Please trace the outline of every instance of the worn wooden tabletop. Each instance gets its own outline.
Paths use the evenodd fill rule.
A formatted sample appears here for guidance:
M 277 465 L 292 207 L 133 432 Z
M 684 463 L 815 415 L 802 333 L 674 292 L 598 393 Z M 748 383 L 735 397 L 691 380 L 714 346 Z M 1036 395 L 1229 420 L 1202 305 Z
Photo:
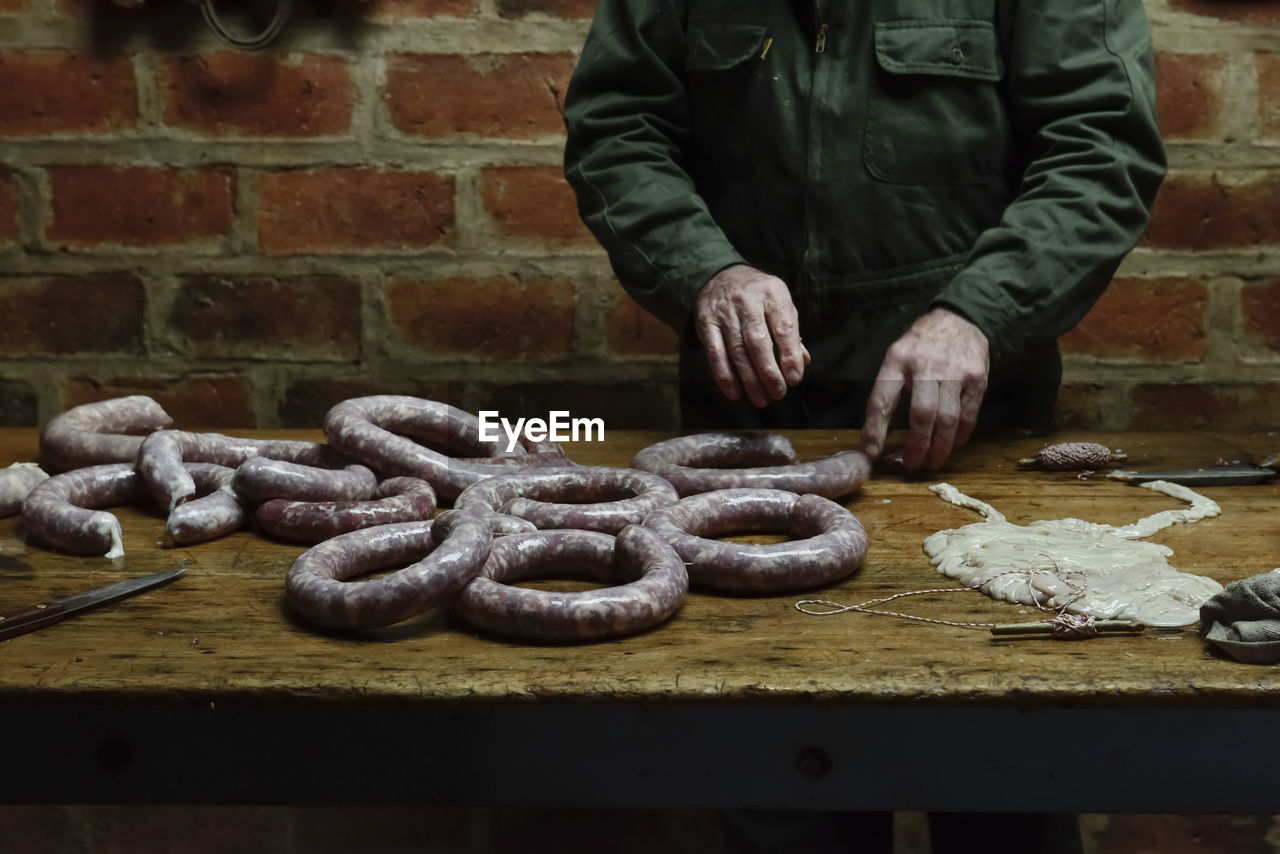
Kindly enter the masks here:
M 283 602 L 284 575 L 302 548 L 245 531 L 194 548 L 164 549 L 157 544 L 164 520 L 155 508 L 119 508 L 127 554 L 119 561 L 56 554 L 25 542 L 20 517 L 0 520 L 0 609 L 8 610 L 169 567 L 186 566 L 188 572 L 174 583 L 0 644 L 0 700 L 186 701 L 224 699 L 258 701 L 446 704 L 540 700 L 599 702 L 914 704 L 1237 707 L 1274 705 L 1280 676 L 1274 668 L 1240 664 L 1210 653 L 1193 630 L 1072 642 L 1038 639 L 994 639 L 986 632 L 867 615 L 807 616 L 793 608 L 800 596 L 729 597 L 692 593 L 672 621 L 648 633 L 613 642 L 575 646 L 524 645 L 476 635 L 455 624 L 443 610 L 398 626 L 353 637 L 318 634 L 293 619 Z M 988 441 L 968 447 L 936 478 L 915 480 L 879 473 L 847 504 L 867 528 L 871 544 L 864 568 L 853 578 L 816 595 L 845 603 L 951 583 L 937 574 L 920 548 L 928 534 L 980 520 L 975 513 L 940 501 L 926 487 L 941 479 L 997 507 L 1015 523 L 1072 516 L 1119 525 L 1181 504 L 1174 499 L 1104 479 L 1017 470 L 1015 461 L 1042 448 L 1043 439 Z M 1280 485 L 1201 489 L 1223 507 L 1220 517 L 1160 531 L 1151 540 L 1171 547 L 1173 566 L 1228 582 L 1280 566 Z M 1065 434 L 1054 439 L 1092 439 L 1129 453 L 1128 468 L 1207 464 L 1218 458 L 1270 455 L 1279 443 L 1270 435 L 1166 434 Z M 1037 616 L 972 593 L 911 598 L 898 603 L 921 615 L 964 621 L 1020 621 Z M 603 443 L 567 445 L 569 456 L 582 463 L 621 465 L 661 434 L 610 432 Z M 789 433 L 804 460 L 856 445 L 856 432 Z M 36 458 L 35 430 L 0 430 L 0 465 Z M 319 432 L 270 433 L 318 440 Z

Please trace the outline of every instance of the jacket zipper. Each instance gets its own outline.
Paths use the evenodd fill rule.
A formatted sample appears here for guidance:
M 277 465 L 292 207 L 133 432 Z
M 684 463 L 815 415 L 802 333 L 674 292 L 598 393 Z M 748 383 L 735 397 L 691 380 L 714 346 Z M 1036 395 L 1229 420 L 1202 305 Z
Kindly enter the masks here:
M 810 293 L 810 254 L 811 208 L 809 197 L 812 191 L 810 187 L 806 186 L 802 216 L 804 248 L 797 286 L 797 305 L 803 328 L 811 318 Z M 813 7 L 815 26 L 815 54 L 821 54 L 825 52 L 828 25 L 823 18 L 821 0 L 813 0 Z M 815 90 L 818 78 L 817 60 L 814 61 L 810 84 L 808 125 L 806 147 L 812 146 L 813 130 L 813 106 L 816 95 Z M 806 153 L 806 185 L 811 183 L 808 179 L 809 165 Z

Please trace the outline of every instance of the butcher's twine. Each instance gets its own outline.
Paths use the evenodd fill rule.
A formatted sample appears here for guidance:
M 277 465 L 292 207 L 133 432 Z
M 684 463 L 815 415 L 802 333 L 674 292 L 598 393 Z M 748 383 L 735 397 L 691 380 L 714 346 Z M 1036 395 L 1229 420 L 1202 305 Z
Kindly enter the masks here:
M 847 605 L 821 599 L 806 599 L 796 603 L 795 608 L 804 613 L 817 616 L 827 616 L 850 612 L 887 616 L 955 627 L 989 629 L 999 623 L 954 621 L 927 617 L 869 607 L 911 596 L 977 591 L 1003 576 L 1018 575 L 1025 578 L 1034 604 L 1039 610 L 1056 612 L 1050 622 L 1053 639 L 1072 640 L 1093 638 L 1099 635 L 1093 615 L 1068 613 L 1067 609 L 1087 593 L 1087 576 L 1081 571 L 1064 571 L 1051 556 L 1041 554 L 1035 557 L 1044 557 L 1052 563 L 1052 568 L 1034 568 L 1030 560 L 1026 568 L 1015 568 L 996 573 L 973 585 L 957 588 L 935 588 L 902 592 L 852 605 Z M 1045 607 L 1041 601 L 1041 594 L 1032 586 L 1036 575 L 1048 575 L 1064 583 L 1072 591 L 1069 597 L 1055 608 Z

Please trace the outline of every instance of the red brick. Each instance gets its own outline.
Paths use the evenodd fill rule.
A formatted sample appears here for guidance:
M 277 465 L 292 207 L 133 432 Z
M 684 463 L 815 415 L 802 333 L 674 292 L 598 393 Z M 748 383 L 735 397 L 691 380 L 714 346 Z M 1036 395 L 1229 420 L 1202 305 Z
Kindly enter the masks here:
M 189 170 L 165 167 L 93 165 L 49 166 L 52 218 L 44 233 L 47 240 L 61 245 L 82 248 L 107 243 L 144 247 L 175 245 L 225 236 L 230 231 L 234 212 L 235 174 L 227 169 L 207 168 Z
M 471 56 L 426 54 L 399 55 L 388 58 L 384 99 L 393 125 L 403 132 L 431 138 L 470 135 L 486 138 L 528 139 L 564 133 L 561 111 L 574 60 L 570 54 L 483 54 Z
M 620 294 L 609 310 L 606 320 L 608 350 L 619 355 L 675 355 L 678 350 L 678 337 L 672 329 L 639 306 L 635 301 L 625 294 Z
M 375 19 L 396 19 L 442 17 L 468 17 L 474 7 L 473 0 L 379 0 L 372 5 L 371 17 Z
M 1092 850 L 1098 854 L 1224 854 L 1272 854 L 1273 850 L 1266 838 L 1272 821 L 1271 816 L 1255 815 L 1133 815 L 1117 814 L 1108 816 L 1103 829 L 1095 835 Z
M 19 236 L 18 217 L 19 191 L 15 175 L 8 170 L 0 167 L 0 244 L 17 240 Z
M 1262 25 L 1280 22 L 1280 4 L 1263 0 L 1169 0 L 1171 9 L 1175 11 L 1245 23 Z
M 1280 171 L 1241 183 L 1225 183 L 1215 174 L 1196 173 L 1171 175 L 1158 192 L 1145 244 L 1157 248 L 1200 250 L 1262 246 L 1280 244 Z
M 1259 338 L 1271 350 L 1280 352 L 1280 280 L 1248 283 L 1241 288 L 1241 309 L 1246 330 Z
M 1129 428 L 1137 430 L 1190 429 L 1245 430 L 1273 430 L 1280 421 L 1280 387 L 1272 385 L 1225 385 L 1143 384 L 1133 388 L 1130 396 L 1135 410 Z
M 104 134 L 135 127 L 138 117 L 138 100 L 132 63 L 128 57 L 97 58 L 79 53 L 46 52 L 0 53 L 0 136 L 9 137 L 39 136 L 64 133 Z
M 1055 412 L 1056 425 L 1059 430 L 1119 430 L 1128 426 L 1128 405 L 1124 397 L 1125 389 L 1119 389 L 1115 383 L 1079 383 L 1068 380 L 1063 383 L 1059 391 Z
M 1280 141 L 1280 52 L 1259 52 L 1254 54 L 1258 74 L 1260 131 L 1262 138 L 1271 141 Z
M 519 18 L 531 13 L 540 13 L 564 19 L 588 19 L 593 16 L 597 0 L 497 0 L 497 11 L 502 18 Z
M 1203 139 L 1219 135 L 1223 103 L 1224 75 L 1227 63 L 1226 57 L 1218 54 L 1188 54 L 1158 53 L 1155 59 L 1158 113 L 1161 132 L 1166 139 Z
M 571 280 L 555 278 L 531 278 L 524 281 L 507 276 L 482 279 L 452 278 L 426 282 L 394 282 L 388 287 L 386 296 L 389 319 L 402 341 L 431 353 L 475 357 L 487 360 L 530 361 L 561 357 L 571 352 L 574 326 L 574 288 Z
M 590 233 L 582 223 L 577 211 L 576 199 L 560 168 L 552 166 L 489 167 L 482 172 L 482 203 L 502 236 L 537 239 L 553 245 L 585 245 L 594 243 Z
M 1207 352 L 1205 318 L 1208 302 L 1208 289 L 1203 282 L 1187 279 L 1164 278 L 1160 279 L 1118 279 L 1113 282 L 1082 321 L 1059 340 L 1064 351 L 1106 358 L 1130 358 L 1154 361 L 1202 361 Z
M 162 64 L 158 82 L 165 98 L 164 119 L 167 124 L 215 136 L 242 136 L 298 138 L 341 134 L 350 130 L 354 91 L 347 60 L 337 56 L 306 55 L 291 61 L 275 55 L 253 55 L 228 50 L 207 55 L 170 58 Z
M 0 336 L 0 354 L 13 356 L 85 353 L 141 353 L 143 347 L 145 294 L 141 281 L 127 277 L 95 276 L 58 276 L 54 277 L 0 279 L 0 317 L 5 318 L 4 334 Z
M 180 353 L 198 358 L 239 357 L 285 359 L 357 359 L 360 353 L 361 299 L 359 282 L 335 276 L 319 276 L 288 278 L 200 276 L 181 281 L 168 317 L 169 328 L 177 337 L 173 347 Z
M 28 11 L 29 7 L 28 0 L 0 0 L 0 13 L 20 13 Z
M 453 178 L 429 172 L 385 171 L 361 167 L 336 168 L 266 174 L 258 179 L 256 187 L 259 198 L 258 228 L 259 246 L 267 254 L 330 253 L 370 250 L 412 250 L 439 244 L 453 245 L 455 227 Z
M 73 377 L 64 384 L 64 403 L 66 408 L 89 402 L 137 394 L 145 394 L 156 400 L 174 419 L 175 427 L 181 429 L 208 429 L 251 428 L 257 426 L 250 402 L 250 390 L 247 378 L 227 375 L 188 375 L 163 377 L 119 377 L 103 378 Z

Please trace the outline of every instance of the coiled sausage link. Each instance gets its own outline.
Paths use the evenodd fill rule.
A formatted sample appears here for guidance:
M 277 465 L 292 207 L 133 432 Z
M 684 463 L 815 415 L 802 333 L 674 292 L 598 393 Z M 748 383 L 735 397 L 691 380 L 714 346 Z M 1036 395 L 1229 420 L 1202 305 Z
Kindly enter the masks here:
M 578 466 L 570 469 L 548 469 L 486 478 L 466 488 L 455 502 L 455 508 L 484 515 L 495 512 L 525 519 L 540 529 L 579 529 L 615 534 L 629 524 L 639 524 L 650 511 L 673 503 L 679 498 L 674 488 L 660 476 L 636 470 L 595 466 Z
M 650 529 L 631 524 L 615 538 L 599 532 L 562 530 L 510 535 L 496 540 L 480 575 L 460 591 L 452 608 L 463 621 L 478 629 L 521 640 L 543 642 L 589 642 L 624 636 L 651 628 L 670 618 L 679 608 L 688 590 L 688 577 L 683 564 L 675 552 Z M 550 575 L 557 577 L 586 577 L 617 585 L 594 590 L 566 593 L 509 586 L 509 582 Z
M 207 462 L 237 468 L 247 460 L 259 456 L 324 468 L 337 468 L 352 462 L 338 451 L 323 444 L 308 441 L 237 438 L 216 433 L 201 433 L 173 430 L 161 430 L 146 437 L 138 448 L 136 465 L 156 500 L 170 510 L 195 495 L 195 483 L 182 465 L 184 461 Z
M 761 594 L 791 592 L 828 585 L 851 575 L 862 565 L 867 549 L 867 534 L 858 519 L 848 510 L 825 497 L 768 489 L 729 489 L 696 494 L 650 514 L 644 523 L 672 546 L 688 566 L 692 585 L 724 592 Z M 756 532 L 779 532 L 783 529 L 797 539 L 779 544 L 759 545 L 719 541 L 711 537 Z
M 539 466 L 572 466 L 557 446 L 541 446 L 538 453 L 529 453 L 523 446 L 515 456 L 499 456 L 498 443 L 484 443 L 479 441 L 479 422 L 474 416 L 446 404 L 407 396 L 381 395 L 350 399 L 333 406 L 324 417 L 324 431 L 328 443 L 384 475 L 408 475 L 428 480 L 442 499 L 452 500 L 471 484 L 483 478 Z M 483 458 L 450 457 L 421 443 L 429 443 L 452 448 L 466 445 L 488 451 L 490 455 Z
M 352 464 L 336 470 L 255 456 L 236 467 L 233 487 L 237 495 L 249 502 L 259 502 L 275 499 L 284 499 L 301 502 L 344 501 L 365 501 L 372 497 L 379 487 L 376 475 L 364 465 Z
M 380 482 L 372 500 L 346 501 L 296 501 L 284 499 L 269 500 L 258 506 L 255 512 L 255 519 L 259 528 L 270 535 L 293 542 L 316 543 L 355 530 L 396 523 L 430 520 L 436 508 L 435 493 L 429 484 L 417 478 L 395 477 Z
M 49 477 L 36 463 L 18 462 L 0 470 L 0 519 L 20 512 L 24 500 L 34 486 Z
M 248 512 L 231 487 L 236 469 L 211 463 L 185 463 L 185 468 L 195 484 L 197 497 L 174 508 L 168 515 L 162 544 L 166 547 L 193 545 L 211 540 L 242 528 L 248 520 Z
M 85 466 L 134 461 L 145 434 L 169 427 L 173 420 L 154 399 L 144 395 L 134 395 L 78 405 L 50 419 L 41 432 L 39 442 L 40 460 L 53 471 L 65 471 Z
M 682 496 L 719 489 L 742 488 L 771 488 L 835 498 L 858 490 L 870 474 L 870 461 L 860 451 L 848 450 L 811 462 L 799 463 L 787 438 L 775 434 L 722 432 L 689 435 L 662 441 L 641 450 L 632 461 L 632 467 L 658 474 L 671 482 Z
M 102 555 L 113 558 L 124 555 L 120 523 L 114 515 L 98 508 L 137 503 L 147 498 L 146 485 L 130 463 L 115 463 L 80 468 L 55 475 L 36 485 L 27 496 L 22 508 L 23 524 L 32 540 L 53 549 L 77 554 Z
M 431 538 L 432 521 L 420 521 L 385 525 L 346 533 L 317 544 L 296 559 L 286 577 L 286 600 L 307 622 L 328 629 L 355 630 L 390 625 L 430 610 L 477 575 L 490 552 L 491 535 L 486 525 L 475 518 L 460 519 L 445 540 L 437 545 Z M 357 576 L 393 566 L 403 567 L 390 574 L 372 580 L 352 581 Z

